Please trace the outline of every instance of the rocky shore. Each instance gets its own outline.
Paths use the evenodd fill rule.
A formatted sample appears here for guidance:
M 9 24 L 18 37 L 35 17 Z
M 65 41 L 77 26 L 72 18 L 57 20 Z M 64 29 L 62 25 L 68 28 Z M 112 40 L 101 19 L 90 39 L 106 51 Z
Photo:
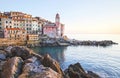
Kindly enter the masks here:
M 111 40 L 95 41 L 89 41 L 91 40 L 86 41 L 82 41 L 73 39 L 64 40 L 66 39 L 60 38 L 58 39 L 50 39 L 44 40 L 40 42 L 39 46 L 73 46 L 71 45 L 76 46 L 80 46 L 78 45 L 87 46 L 100 46 L 104 47 L 109 46 L 115 44 L 119 44 L 115 42 L 114 42 Z
M 80 63 L 78 63 L 71 65 L 70 65 L 64 72 L 61 68 L 59 64 L 56 60 L 52 59 L 47 53 L 45 56 L 40 56 L 42 55 L 37 54 L 33 51 L 25 47 L 19 47 L 21 46 L 14 47 L 10 46 L 8 47 L 0 50 L 0 78 L 99 78 L 101 77 L 91 71 L 84 72 L 86 71 L 81 67 Z

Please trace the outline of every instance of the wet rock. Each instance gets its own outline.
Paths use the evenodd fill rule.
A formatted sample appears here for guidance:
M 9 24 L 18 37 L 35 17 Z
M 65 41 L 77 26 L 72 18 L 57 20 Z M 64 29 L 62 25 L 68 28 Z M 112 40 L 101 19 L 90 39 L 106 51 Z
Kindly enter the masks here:
M 44 57 L 43 61 L 42 59 L 42 64 L 46 67 L 50 67 L 51 68 L 55 71 L 62 75 L 64 75 L 64 74 L 61 68 L 60 67 L 59 63 L 55 60 L 51 58 L 47 53 Z
M 91 71 L 87 71 L 88 74 L 93 78 L 100 78 L 100 76 L 95 73 Z
M 75 63 L 77 64 L 71 65 L 69 66 L 68 69 L 65 70 L 65 75 L 69 77 L 67 78 L 90 78 L 85 72 L 84 70 L 79 63 Z
M 1 78 L 17 78 L 21 73 L 22 66 L 23 64 L 23 60 L 19 57 L 14 57 L 10 59 L 6 62 L 4 64 L 2 68 Z
M 80 64 L 81 63 L 77 63 L 73 65 L 71 65 L 68 67 L 69 68 L 64 71 L 67 78 L 100 78 L 98 75 L 92 72 L 91 74 L 90 70 L 88 73 L 86 73 Z

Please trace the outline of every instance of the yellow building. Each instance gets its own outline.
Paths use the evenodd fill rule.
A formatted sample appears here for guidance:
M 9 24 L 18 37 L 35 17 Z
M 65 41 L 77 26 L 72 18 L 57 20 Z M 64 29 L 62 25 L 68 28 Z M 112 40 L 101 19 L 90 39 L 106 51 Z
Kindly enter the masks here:
M 39 36 L 35 34 L 31 34 L 27 35 L 27 40 L 32 41 L 38 41 L 39 40 Z

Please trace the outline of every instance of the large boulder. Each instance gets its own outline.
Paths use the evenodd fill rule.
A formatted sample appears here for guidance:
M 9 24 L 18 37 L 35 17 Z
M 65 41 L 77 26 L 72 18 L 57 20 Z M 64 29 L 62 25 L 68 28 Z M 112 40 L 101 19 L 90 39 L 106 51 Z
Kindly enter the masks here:
M 69 68 L 64 71 L 67 78 L 101 78 L 96 74 L 95 73 L 88 71 L 90 72 L 86 73 L 80 64 L 81 63 L 77 63 L 73 65 L 71 65 L 68 67 Z
M 31 52 L 26 48 L 22 47 L 14 47 L 11 49 L 11 53 L 12 57 L 16 56 L 20 57 L 24 60 L 30 57 L 31 56 Z
M 85 72 L 84 70 L 79 63 L 75 63 L 77 64 L 71 65 L 69 66 L 68 69 L 65 70 L 65 75 L 69 78 L 89 78 L 89 77 Z
M 38 66 L 34 66 L 31 64 L 32 65 L 29 64 L 24 67 L 24 71 L 22 72 L 25 72 L 21 74 L 18 78 L 62 78 L 61 75 L 56 72 L 50 68 L 42 66 L 43 65 Z
M 6 62 L 4 64 L 2 68 L 1 78 L 16 78 L 20 75 L 22 70 L 20 69 L 22 69 L 23 61 L 20 57 L 14 57 L 10 59 Z
M 41 64 L 39 60 L 35 57 L 31 57 L 33 58 L 30 58 L 26 60 L 25 61 L 25 65 L 23 66 L 23 70 L 22 74 L 17 78 L 62 78 L 61 75 L 56 72 L 50 68 L 49 67 L 45 67 L 42 65 Z
M 42 63 L 45 67 L 49 67 L 53 69 L 55 71 L 62 75 L 64 75 L 64 74 L 61 68 L 60 67 L 59 63 L 55 60 L 51 58 L 48 54 L 46 54 L 43 59 L 42 62 Z
M 39 60 L 42 60 L 43 58 L 41 55 L 37 54 L 32 50 L 28 49 L 30 48 L 22 47 L 13 47 L 11 50 L 11 54 L 9 54 L 13 57 L 16 56 L 20 57 L 24 60 L 25 60 L 33 56 L 37 57 Z

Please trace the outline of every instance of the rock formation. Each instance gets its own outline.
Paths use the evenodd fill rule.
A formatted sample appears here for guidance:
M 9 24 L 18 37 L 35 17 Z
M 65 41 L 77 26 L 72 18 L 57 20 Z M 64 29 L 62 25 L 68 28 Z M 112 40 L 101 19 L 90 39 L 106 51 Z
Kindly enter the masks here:
M 77 63 L 74 65 L 70 65 L 65 71 L 64 73 L 60 67 L 59 63 L 56 60 L 52 59 L 47 53 L 45 56 L 40 56 L 42 55 L 37 54 L 33 51 L 25 47 L 12 47 L 10 46 L 8 47 L 4 50 L 0 50 L 0 78 L 100 78 L 99 76 L 91 71 L 88 71 L 88 73 L 86 73 L 79 63 Z
M 13 57 L 9 59 L 8 58 L 8 62 L 7 60 L 3 65 L 1 74 L 1 78 L 18 78 L 18 77 L 21 73 L 22 69 L 21 71 L 22 67 L 23 63 L 22 65 L 23 61 L 20 57 Z

